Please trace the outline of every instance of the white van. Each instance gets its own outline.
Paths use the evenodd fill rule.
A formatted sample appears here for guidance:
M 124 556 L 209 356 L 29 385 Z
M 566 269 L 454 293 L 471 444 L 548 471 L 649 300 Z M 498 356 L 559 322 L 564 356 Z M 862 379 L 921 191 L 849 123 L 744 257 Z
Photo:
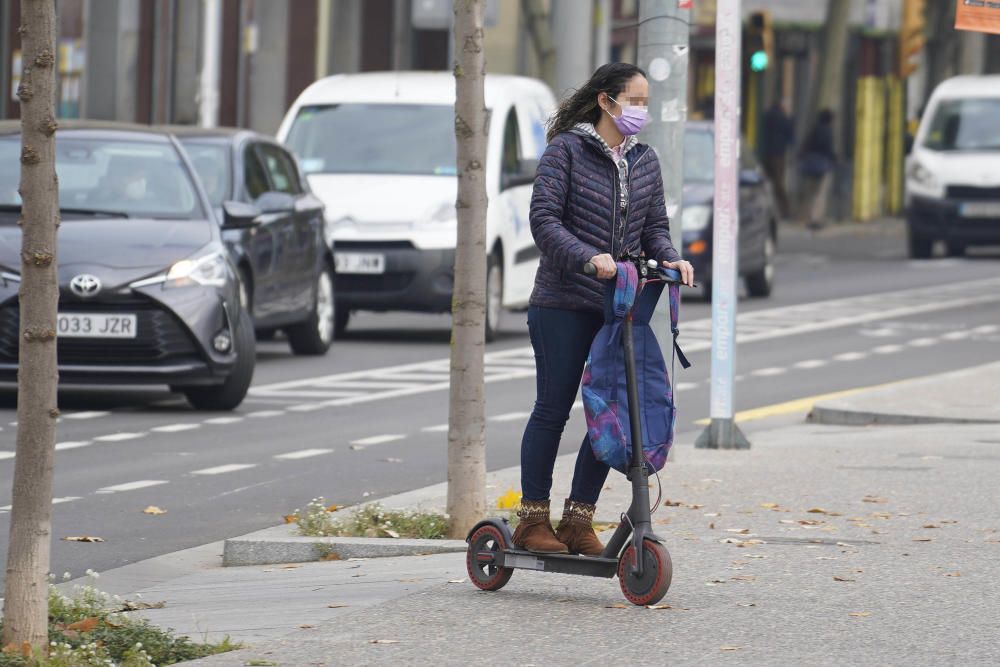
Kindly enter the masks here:
M 447 312 L 451 307 L 457 227 L 455 205 L 457 190 L 454 118 L 455 80 L 450 72 L 387 72 L 330 76 L 313 83 L 296 100 L 281 124 L 277 138 L 296 153 L 313 192 L 325 203 L 329 232 L 335 251 L 338 330 L 346 328 L 350 310 Z M 487 339 L 494 339 L 501 308 L 526 308 L 540 255 L 531 235 L 528 219 L 533 174 L 545 146 L 545 123 L 555 107 L 555 97 L 543 82 L 518 76 L 486 75 L 485 100 L 490 116 L 486 170 L 487 212 Z
M 1000 245 L 1000 75 L 954 77 L 943 82 L 936 87 L 927 105 L 911 152 L 906 161 L 906 200 L 910 255 L 915 258 L 930 258 L 935 240 L 945 241 L 949 256 L 962 256 L 969 245 Z

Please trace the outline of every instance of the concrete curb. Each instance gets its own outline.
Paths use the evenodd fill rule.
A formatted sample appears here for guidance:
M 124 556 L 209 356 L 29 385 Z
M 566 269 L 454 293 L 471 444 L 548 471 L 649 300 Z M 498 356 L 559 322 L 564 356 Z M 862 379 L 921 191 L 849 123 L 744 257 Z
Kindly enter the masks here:
M 240 537 L 225 540 L 222 563 L 224 567 L 252 566 L 291 563 L 313 562 L 324 560 L 345 560 L 351 558 L 375 558 L 422 555 L 465 551 L 468 545 L 462 540 L 339 537 L 306 537 L 294 535 L 290 526 L 278 526 Z
M 854 410 L 831 406 L 815 405 L 805 419 L 811 423 L 830 425 L 853 426 L 888 425 L 954 424 L 983 424 L 1000 423 L 996 420 L 969 419 L 919 415 L 896 414 L 871 411 Z

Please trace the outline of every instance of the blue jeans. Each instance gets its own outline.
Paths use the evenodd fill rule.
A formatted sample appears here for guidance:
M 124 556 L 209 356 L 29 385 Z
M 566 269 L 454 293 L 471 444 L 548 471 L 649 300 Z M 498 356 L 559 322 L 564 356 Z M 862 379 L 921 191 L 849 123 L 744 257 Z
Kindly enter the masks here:
M 536 362 L 537 398 L 523 436 L 521 447 L 521 485 L 523 498 L 527 500 L 549 500 L 553 469 L 563 431 L 578 393 L 583 372 L 592 342 L 603 323 L 603 314 L 595 312 L 531 306 L 528 311 L 528 327 Z M 606 480 L 610 468 L 594 456 L 589 440 L 585 434 L 577 458 L 570 497 L 572 501 L 595 504 Z

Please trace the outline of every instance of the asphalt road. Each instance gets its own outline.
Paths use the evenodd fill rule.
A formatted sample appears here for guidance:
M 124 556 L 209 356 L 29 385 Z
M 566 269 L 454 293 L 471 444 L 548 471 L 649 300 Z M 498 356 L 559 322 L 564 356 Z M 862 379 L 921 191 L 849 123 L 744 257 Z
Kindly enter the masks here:
M 281 340 L 260 344 L 253 393 L 239 410 L 230 414 L 197 413 L 164 389 L 75 389 L 62 392 L 55 485 L 53 572 L 80 575 L 89 567 L 98 571 L 277 524 L 283 516 L 317 496 L 345 505 L 445 480 L 449 320 L 446 316 L 361 314 L 326 358 L 293 358 Z M 906 260 L 899 225 L 840 229 L 818 236 L 792 231 L 783 237 L 776 291 L 771 299 L 741 301 L 736 409 L 771 407 L 762 414 L 781 414 L 780 404 L 797 399 L 996 361 L 1000 336 L 1000 253 L 918 262 Z M 534 396 L 534 372 L 523 313 L 506 316 L 503 337 L 487 349 L 488 466 L 498 468 L 517 464 L 521 432 Z M 692 438 L 708 411 L 708 304 L 688 300 L 682 309 L 682 340 L 695 366 L 676 377 L 680 438 Z M 0 498 L 9 498 L 13 469 L 15 393 L 0 390 Z M 563 450 L 575 451 L 583 433 L 582 410 L 574 411 Z M 0 551 L 6 552 L 9 512 L 0 507 Z M 102 543 L 69 543 L 61 538 L 86 535 L 104 538 Z M 160 516 L 141 512 L 151 504 L 167 511 Z

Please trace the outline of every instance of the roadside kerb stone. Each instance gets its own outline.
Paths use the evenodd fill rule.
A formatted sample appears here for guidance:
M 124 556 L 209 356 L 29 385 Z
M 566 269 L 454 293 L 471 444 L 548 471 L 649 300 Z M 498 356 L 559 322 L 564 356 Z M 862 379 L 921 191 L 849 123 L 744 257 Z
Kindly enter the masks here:
M 353 558 L 373 558 L 420 555 L 465 551 L 468 545 L 462 540 L 386 538 L 342 537 L 307 537 L 294 534 L 294 525 L 290 524 L 267 529 L 225 541 L 223 553 L 223 567 L 312 562 L 326 560 L 345 560 Z
M 1000 362 L 947 373 L 894 383 L 892 385 L 817 402 L 806 419 L 812 423 L 848 426 L 943 424 L 981 424 L 1000 423 Z

